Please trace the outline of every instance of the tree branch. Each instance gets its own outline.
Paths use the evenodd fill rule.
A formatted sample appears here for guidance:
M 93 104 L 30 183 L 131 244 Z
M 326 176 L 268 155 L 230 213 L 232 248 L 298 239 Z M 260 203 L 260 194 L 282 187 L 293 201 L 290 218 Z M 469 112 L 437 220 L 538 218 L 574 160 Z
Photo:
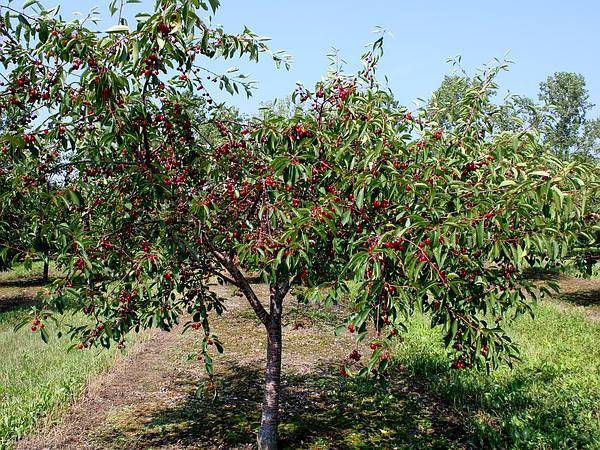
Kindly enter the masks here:
M 244 275 L 231 259 L 216 249 L 207 238 L 206 242 L 208 247 L 216 258 L 227 270 L 231 275 L 235 281 L 235 283 L 245 296 L 256 314 L 265 327 L 268 327 L 270 323 L 270 316 L 251 287 L 250 284 Z

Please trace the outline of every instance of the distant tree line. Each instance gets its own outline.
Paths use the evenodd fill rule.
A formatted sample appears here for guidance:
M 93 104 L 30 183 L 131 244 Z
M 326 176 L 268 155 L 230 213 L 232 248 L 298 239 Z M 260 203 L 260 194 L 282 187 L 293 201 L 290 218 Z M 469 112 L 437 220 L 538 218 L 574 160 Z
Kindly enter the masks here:
M 589 114 L 595 105 L 589 101 L 589 93 L 583 75 L 572 72 L 556 72 L 540 83 L 537 101 L 524 95 L 512 95 L 502 104 L 494 103 L 492 96 L 482 100 L 490 111 L 492 119 L 489 126 L 497 131 L 512 131 L 535 128 L 540 132 L 543 140 L 557 155 L 565 159 L 575 156 L 597 159 L 600 155 L 600 118 L 590 118 Z M 444 128 L 452 128 L 456 119 L 463 113 L 457 110 L 460 104 L 459 100 L 465 95 L 475 82 L 466 75 L 451 75 L 444 77 L 440 87 L 434 92 L 428 103 L 434 119 Z

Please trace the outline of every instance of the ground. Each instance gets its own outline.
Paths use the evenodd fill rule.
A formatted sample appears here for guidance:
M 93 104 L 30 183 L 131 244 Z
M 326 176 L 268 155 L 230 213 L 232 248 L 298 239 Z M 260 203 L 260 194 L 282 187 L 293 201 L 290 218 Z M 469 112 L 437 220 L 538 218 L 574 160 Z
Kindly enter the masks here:
M 120 358 L 112 369 L 89 385 L 84 395 L 73 404 L 61 423 L 44 427 L 17 444 L 18 449 L 61 448 L 83 449 L 100 448 L 122 449 L 141 448 L 251 448 L 259 418 L 262 370 L 265 352 L 263 328 L 254 317 L 245 300 L 226 288 L 220 288 L 229 299 L 227 313 L 214 321 L 214 329 L 225 345 L 225 354 L 215 357 L 216 390 L 209 389 L 203 367 L 192 353 L 197 337 L 193 332 L 184 333 L 155 331 L 148 339 L 133 346 L 127 355 Z M 397 372 L 387 388 L 343 379 L 338 374 L 338 369 L 355 344 L 348 332 L 337 337 L 333 332 L 335 311 L 299 306 L 289 297 L 286 304 L 284 335 L 283 417 L 280 430 L 284 448 L 467 448 L 473 446 L 478 424 L 483 423 L 493 431 L 499 427 L 497 416 L 475 408 L 476 421 L 464 418 L 465 408 L 457 409 L 440 388 L 433 389 L 418 376 L 403 367 L 408 360 L 399 359 Z M 555 302 L 553 307 L 570 310 L 579 309 L 587 315 L 586 321 L 594 325 L 599 317 L 600 280 L 583 281 L 561 280 L 564 290 L 564 301 Z M 568 302 L 580 305 L 574 308 Z

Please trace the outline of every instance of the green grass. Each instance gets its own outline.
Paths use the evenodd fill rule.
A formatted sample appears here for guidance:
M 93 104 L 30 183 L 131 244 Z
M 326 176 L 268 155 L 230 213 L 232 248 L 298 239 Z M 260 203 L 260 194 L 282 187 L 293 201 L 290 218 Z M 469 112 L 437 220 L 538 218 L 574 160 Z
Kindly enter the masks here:
M 22 297 L 18 297 L 16 306 L 0 314 L 0 448 L 10 448 L 16 439 L 21 437 L 34 427 L 58 418 L 72 400 L 82 393 L 89 378 L 111 366 L 116 355 L 115 348 L 107 350 L 66 351 L 71 344 L 67 338 L 57 339 L 54 326 L 49 325 L 48 330 L 51 337 L 49 343 L 45 344 L 37 333 L 32 333 L 27 326 L 17 332 L 13 331 L 15 325 L 27 312 L 29 305 L 19 306 Z M 18 268 L 16 272 L 2 274 L 0 281 L 5 282 L 31 276 L 31 272 Z M 0 285 L 0 294 L 4 299 L 15 295 L 20 296 L 19 287 Z M 31 301 L 31 292 L 35 291 L 35 287 L 29 286 L 27 293 L 22 296 L 23 302 Z M 72 323 L 83 323 L 85 319 L 82 315 L 72 317 Z
M 0 282 L 18 280 L 32 278 L 41 278 L 43 271 L 43 261 L 34 261 L 30 269 L 26 268 L 24 264 L 17 264 L 8 271 L 0 271 Z M 50 261 L 49 270 L 49 274 L 50 278 L 56 277 L 58 274 L 54 263 Z
M 546 303 L 535 306 L 535 321 L 524 317 L 512 327 L 511 334 L 522 347 L 522 359 L 513 370 L 503 368 L 489 375 L 475 371 L 458 371 L 449 369 L 447 351 L 440 345 L 437 330 L 431 330 L 423 316 L 410 325 L 404 341 L 397 350 L 396 361 L 429 391 L 451 406 L 466 423 L 467 440 L 475 447 L 496 448 L 550 449 L 569 448 L 600 448 L 600 324 L 588 321 L 581 315 L 566 308 L 559 309 L 553 304 Z

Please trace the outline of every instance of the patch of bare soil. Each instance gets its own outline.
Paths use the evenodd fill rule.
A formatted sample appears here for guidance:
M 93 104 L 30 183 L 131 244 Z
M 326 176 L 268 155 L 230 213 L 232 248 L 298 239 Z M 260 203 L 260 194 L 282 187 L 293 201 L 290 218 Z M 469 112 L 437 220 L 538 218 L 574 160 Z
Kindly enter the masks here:
M 253 448 L 260 415 L 264 358 L 266 351 L 264 330 L 242 298 L 223 288 L 223 292 L 230 300 L 223 316 L 213 320 L 213 329 L 225 346 L 225 354 L 215 356 L 215 390 L 209 388 L 206 373 L 194 354 L 200 339 L 192 331 L 184 334 L 156 332 L 152 338 L 136 347 L 109 372 L 90 385 L 84 397 L 76 403 L 60 425 L 45 429 L 18 443 L 17 449 L 122 449 Z M 426 448 L 463 448 L 462 439 L 464 432 L 460 419 L 441 403 L 418 387 L 414 381 L 400 375 L 388 388 L 340 377 L 337 370 L 355 346 L 353 337 L 347 333 L 337 336 L 333 333 L 334 324 L 320 311 L 313 311 L 288 297 L 284 322 L 284 343 L 282 415 L 280 431 L 283 448 L 391 448 L 395 447 Z M 256 286 L 264 299 L 268 293 L 262 286 Z M 365 357 L 368 350 L 360 348 Z

